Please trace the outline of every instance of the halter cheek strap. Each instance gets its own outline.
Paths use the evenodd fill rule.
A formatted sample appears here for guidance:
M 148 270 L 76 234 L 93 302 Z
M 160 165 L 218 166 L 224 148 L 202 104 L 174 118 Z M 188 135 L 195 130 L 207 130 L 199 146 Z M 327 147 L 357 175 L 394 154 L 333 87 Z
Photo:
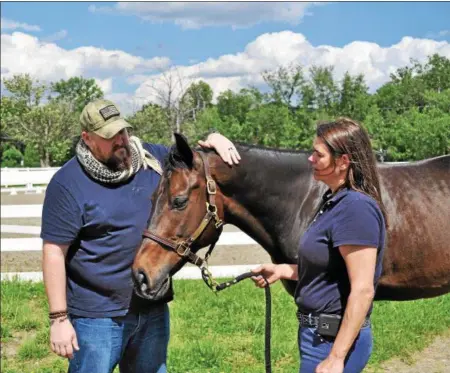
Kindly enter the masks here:
M 217 284 L 213 279 L 207 267 L 207 262 L 216 244 L 217 240 L 211 244 L 204 258 L 203 259 L 191 251 L 191 247 L 207 228 L 211 222 L 214 222 L 215 229 L 219 231 L 219 236 L 222 231 L 223 222 L 218 215 L 215 197 L 217 193 L 216 183 L 211 176 L 209 166 L 206 157 L 203 153 L 199 152 L 199 154 L 203 162 L 206 181 L 207 202 L 206 203 L 206 213 L 200 224 L 191 236 L 186 239 L 179 242 L 161 237 L 153 233 L 148 230 L 144 230 L 143 237 L 150 239 L 165 247 L 172 249 L 175 253 L 189 262 L 197 266 L 201 269 L 203 279 L 208 286 L 214 290 Z

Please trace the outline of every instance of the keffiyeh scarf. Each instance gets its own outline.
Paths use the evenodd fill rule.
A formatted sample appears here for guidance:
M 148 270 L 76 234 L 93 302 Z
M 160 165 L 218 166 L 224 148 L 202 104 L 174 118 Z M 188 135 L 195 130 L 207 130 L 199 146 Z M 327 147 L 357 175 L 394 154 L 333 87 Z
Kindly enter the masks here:
M 144 169 L 151 168 L 161 175 L 162 173 L 162 168 L 158 160 L 154 156 L 144 149 L 139 138 L 132 136 L 130 138 L 131 162 L 130 168 L 122 171 L 113 171 L 104 164 L 96 159 L 82 139 L 81 138 L 76 147 L 76 155 L 79 161 L 91 177 L 100 182 L 110 184 L 120 183 L 125 181 L 138 172 L 141 167 L 144 167 Z

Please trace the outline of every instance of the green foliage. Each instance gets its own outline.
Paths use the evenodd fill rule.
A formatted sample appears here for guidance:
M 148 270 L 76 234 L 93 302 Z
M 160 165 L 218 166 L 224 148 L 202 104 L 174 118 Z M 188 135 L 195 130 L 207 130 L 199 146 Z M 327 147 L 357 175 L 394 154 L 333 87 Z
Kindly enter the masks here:
M 37 150 L 32 144 L 28 144 L 25 148 L 24 155 L 24 167 L 39 167 L 40 165 L 40 161 L 39 154 Z
M 333 77 L 333 66 L 326 67 L 314 66 L 310 68 L 310 83 L 314 91 L 314 99 L 313 104 L 316 109 L 320 111 L 324 111 L 330 114 L 335 114 L 339 94 L 337 85 Z
M 67 80 L 62 80 L 51 84 L 51 90 L 57 94 L 56 99 L 70 104 L 72 110 L 79 114 L 80 114 L 85 105 L 90 102 L 97 99 L 103 98 L 103 92 L 99 86 L 96 83 L 94 79 L 86 79 L 80 76 L 81 77 L 73 77 Z
M 227 121 L 231 117 L 235 118 L 240 124 L 244 124 L 246 121 L 246 117 L 250 110 L 259 108 L 261 106 L 263 99 L 263 95 L 257 90 L 253 88 L 248 89 L 242 89 L 237 93 L 235 93 L 230 90 L 225 91 L 220 94 L 217 99 L 217 106 L 220 117 L 222 121 Z
M 202 81 L 197 82 L 199 83 L 192 83 L 186 91 L 181 99 L 180 105 L 183 113 L 184 113 L 184 120 L 189 121 L 187 120 L 195 121 L 197 116 L 204 110 L 212 105 L 213 92 L 210 86 L 206 83 Z
M 383 152 L 386 161 L 411 161 L 450 153 L 450 123 L 450 59 L 436 54 L 423 63 L 413 60 L 393 73 L 389 82 L 380 87 L 376 93 L 370 95 L 364 76 L 346 73 L 340 82 L 333 77 L 333 66 L 312 66 L 306 74 L 300 64 L 281 66 L 271 71 L 265 71 L 262 76 L 269 89 L 267 93 L 251 86 L 236 92 L 229 90 L 220 93 L 214 103 L 212 89 L 206 82 L 199 81 L 186 86 L 176 70 L 165 72 L 159 82 L 148 85 L 161 104 L 147 104 L 127 119 L 134 127 L 132 133 L 149 142 L 169 145 L 173 143 L 172 132 L 178 131 L 186 135 L 193 146 L 213 128 L 234 141 L 283 148 L 310 149 L 313 139 L 317 122 L 333 120 L 343 115 L 363 123 L 370 133 L 374 149 Z M 104 95 L 93 79 L 78 77 L 45 85 L 24 73 L 3 81 L 9 94 L 1 97 L 1 135 L 26 146 L 24 165 L 36 165 L 36 152 L 42 166 L 61 165 L 73 155 L 74 138 L 79 135 L 78 116 L 84 104 Z
M 6 107 L 2 112 L 2 123 L 5 133 L 10 137 L 23 143 L 34 147 L 38 152 L 41 166 L 47 167 L 52 164 L 52 158 L 56 159 L 56 164 L 61 163 L 70 146 L 70 138 L 77 128 L 77 115 L 72 111 L 69 103 L 61 100 L 49 100 L 45 103 L 41 101 L 45 95 L 50 96 L 49 88 L 45 85 L 25 74 L 16 76 L 10 79 L 4 79 L 5 86 L 11 95 L 10 97 L 2 97 L 2 105 L 5 101 Z
M 286 105 L 292 110 L 295 106 L 295 101 L 300 101 L 302 93 L 302 88 L 305 84 L 305 79 L 303 75 L 302 66 L 299 64 L 292 64 L 286 67 L 284 65 L 273 71 L 264 71 L 262 75 L 263 79 L 272 91 L 269 95 L 270 99 L 277 103 Z
M 152 143 L 159 143 L 167 145 L 172 144 L 171 129 L 168 123 L 164 111 L 160 106 L 152 104 L 147 104 L 139 111 L 127 119 L 127 120 L 133 127 L 130 134 L 137 136 L 144 141 Z
M 2 152 L 1 167 L 20 167 L 21 165 L 21 161 L 23 160 L 23 156 L 22 154 L 16 147 L 12 146 Z

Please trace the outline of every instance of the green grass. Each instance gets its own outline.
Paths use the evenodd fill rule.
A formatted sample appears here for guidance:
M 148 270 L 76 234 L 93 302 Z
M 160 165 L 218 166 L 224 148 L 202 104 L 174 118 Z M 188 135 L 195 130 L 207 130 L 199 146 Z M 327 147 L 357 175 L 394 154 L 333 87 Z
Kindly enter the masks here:
M 171 320 L 171 338 L 169 348 L 168 368 L 171 373 L 215 373 L 228 372 L 251 373 L 264 371 L 264 291 L 257 289 L 248 280 L 215 296 L 201 281 L 174 281 L 176 299 L 170 304 Z M 49 348 L 48 336 L 47 307 L 43 284 L 11 281 L 1 283 L 1 329 L 2 351 L 1 372 L 58 373 L 67 371 L 67 362 L 53 354 Z M 372 318 L 375 346 L 369 365 L 375 369 L 384 361 L 397 356 L 407 361 L 414 352 L 423 349 L 437 335 L 450 331 L 450 294 L 442 297 L 411 302 L 376 302 Z M 295 372 L 298 368 L 297 333 L 298 324 L 295 315 L 295 304 L 280 285 L 272 286 L 272 363 L 274 372 Z

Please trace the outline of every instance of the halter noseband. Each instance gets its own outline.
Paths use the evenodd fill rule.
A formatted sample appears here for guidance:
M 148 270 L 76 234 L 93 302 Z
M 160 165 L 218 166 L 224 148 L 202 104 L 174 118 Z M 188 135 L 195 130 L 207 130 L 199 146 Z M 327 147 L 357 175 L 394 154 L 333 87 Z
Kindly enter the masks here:
M 165 247 L 169 248 L 175 252 L 175 253 L 189 262 L 199 267 L 201 271 L 203 280 L 213 290 L 215 290 L 217 284 L 213 278 L 207 267 L 207 262 L 216 244 L 217 240 L 211 244 L 203 260 L 191 250 L 191 247 L 194 243 L 203 233 L 213 220 L 215 228 L 220 231 L 219 236 L 222 231 L 223 222 L 219 217 L 217 213 L 217 208 L 215 198 L 217 192 L 216 183 L 211 176 L 208 163 L 206 157 L 203 153 L 199 152 L 199 154 L 203 162 L 206 181 L 207 200 L 206 205 L 206 213 L 202 221 L 198 227 L 190 237 L 180 242 L 170 240 L 159 236 L 153 233 L 148 230 L 144 230 L 142 236 L 156 242 Z

